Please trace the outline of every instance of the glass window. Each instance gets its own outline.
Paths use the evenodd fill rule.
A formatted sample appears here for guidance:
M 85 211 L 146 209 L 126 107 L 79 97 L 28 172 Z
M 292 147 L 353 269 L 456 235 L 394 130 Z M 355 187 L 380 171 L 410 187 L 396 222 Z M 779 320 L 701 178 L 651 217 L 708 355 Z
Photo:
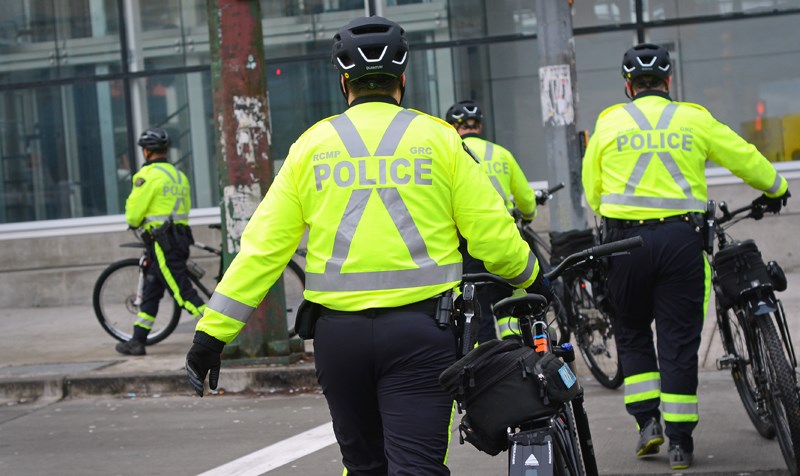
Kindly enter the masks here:
M 727 15 L 738 13 L 756 13 L 771 12 L 777 10 L 793 9 L 800 8 L 800 0 L 676 0 L 644 0 L 644 21 L 653 21 L 700 16 Z
M 634 0 L 588 0 L 574 2 L 572 7 L 573 13 L 573 27 L 575 28 L 632 23 L 636 22 L 635 13 Z
M 101 82 L 10 91 L 0 94 L 0 165 L 3 187 L 0 191 L 0 223 L 95 216 L 119 213 L 121 202 L 127 194 L 122 179 L 127 173 L 128 162 L 126 158 L 127 143 L 114 140 L 114 130 L 125 127 L 122 97 L 122 85 L 118 82 Z
M 84 0 L 65 2 L 50 0 L 35 0 L 31 1 L 9 0 L 0 11 L 0 83 L 9 84 L 79 76 L 91 76 L 120 70 L 121 52 L 119 38 L 117 2 L 113 0 L 94 1 Z

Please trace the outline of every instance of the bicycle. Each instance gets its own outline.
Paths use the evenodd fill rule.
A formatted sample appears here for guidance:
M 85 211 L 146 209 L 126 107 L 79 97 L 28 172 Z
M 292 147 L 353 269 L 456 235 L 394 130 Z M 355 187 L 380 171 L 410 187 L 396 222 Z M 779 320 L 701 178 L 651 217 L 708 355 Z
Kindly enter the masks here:
M 141 249 L 140 258 L 127 258 L 111 263 L 98 277 L 93 290 L 93 305 L 96 317 L 104 330 L 115 339 L 123 342 L 130 339 L 141 301 L 146 269 L 153 264 L 148 256 L 146 247 L 138 231 L 132 230 L 139 241 L 121 244 L 119 247 Z M 305 251 L 300 248 L 289 262 L 282 276 L 285 295 L 286 313 L 289 337 L 295 336 L 294 324 L 298 307 L 303 298 L 305 275 L 302 267 L 295 259 L 304 257 Z M 166 291 L 159 304 L 159 314 L 161 318 L 156 319 L 146 341 L 146 345 L 153 345 L 166 339 L 178 326 L 183 310 L 172 297 L 170 293 Z M 205 256 L 218 262 L 218 270 L 212 281 L 203 281 L 207 271 L 196 261 L 190 258 L 187 262 L 190 280 L 197 290 L 208 300 L 212 294 L 214 286 L 222 276 L 221 249 L 196 241 L 191 247 L 209 253 Z M 220 229 L 220 225 L 210 225 L 210 228 Z
M 508 428 L 509 476 L 527 476 L 533 474 L 552 474 L 562 476 L 596 476 L 598 472 L 587 414 L 584 408 L 583 392 L 582 387 L 575 397 L 568 401 L 560 403 L 552 414 L 520 422 Z M 574 359 L 574 350 L 569 343 L 558 343 L 548 335 L 553 321 L 547 321 L 548 306 L 544 297 L 534 294 L 528 294 L 523 296 L 505 298 L 494 305 L 494 312 L 498 315 L 509 315 L 519 320 L 520 334 L 523 345 L 532 348 L 541 356 L 551 353 L 567 364 Z M 462 275 L 462 302 L 456 306 L 456 314 L 467 314 L 460 320 L 461 352 L 466 355 L 475 346 L 471 333 L 469 313 L 474 306 L 475 289 L 484 284 L 495 283 L 508 285 L 505 280 L 489 273 L 474 273 Z M 568 271 L 603 258 L 642 245 L 640 236 L 590 248 L 568 256 L 544 276 L 553 281 Z M 469 432 L 474 430 L 464 426 L 462 421 L 461 430 Z M 461 442 L 468 438 L 462 431 Z M 469 405 L 466 410 L 469 417 L 470 411 Z
M 796 476 L 800 467 L 800 398 L 796 372 L 797 362 L 783 307 L 775 292 L 786 290 L 786 277 L 775 261 L 764 262 L 753 240 L 735 241 L 727 235 L 726 229 L 746 218 L 761 219 L 765 209 L 753 204 L 731 211 L 724 202 L 720 202 L 721 217 L 715 215 L 715 201 L 708 201 L 706 216 L 706 249 L 712 269 L 712 280 L 716 301 L 716 316 L 725 355 L 717 359 L 717 369 L 730 368 L 735 386 L 750 419 L 759 434 L 768 439 L 777 438 L 784 458 L 791 474 Z M 713 252 L 715 238 L 719 251 Z
M 612 321 L 613 314 L 607 299 L 605 262 L 601 261 L 588 262 L 570 270 L 552 283 L 557 299 L 554 307 L 557 318 L 557 325 L 559 332 L 558 344 L 569 342 L 574 335 L 578 347 L 586 365 L 596 380 L 606 388 L 615 389 L 621 386 L 624 379 L 615 342 Z M 540 264 L 540 268 L 546 272 L 564 255 L 590 247 L 599 242 L 599 237 L 591 230 L 570 231 L 558 234 L 551 233 L 550 245 L 528 224 L 522 223 L 518 218 L 517 223 L 523 237 L 530 247 Z M 544 204 L 557 191 L 564 187 L 563 182 L 547 190 L 537 191 L 537 204 Z

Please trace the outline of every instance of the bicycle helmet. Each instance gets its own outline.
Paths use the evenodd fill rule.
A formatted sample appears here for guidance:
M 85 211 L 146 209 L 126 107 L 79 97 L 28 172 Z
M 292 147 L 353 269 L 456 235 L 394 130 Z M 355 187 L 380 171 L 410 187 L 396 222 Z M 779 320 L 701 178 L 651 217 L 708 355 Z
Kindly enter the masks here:
M 476 102 L 470 100 L 465 100 L 457 103 L 450 107 L 446 113 L 445 118 L 446 122 L 453 124 L 460 124 L 469 119 L 474 119 L 478 122 L 482 122 L 483 114 Z
M 654 76 L 666 80 L 672 73 L 671 61 L 668 51 L 664 48 L 654 44 L 644 43 L 635 46 L 626 51 L 623 57 L 621 72 L 624 79 L 632 81 L 641 76 Z
M 396 23 L 382 17 L 373 16 L 359 18 L 350 22 L 336 33 L 331 55 L 331 60 L 342 76 L 349 80 L 355 80 L 364 76 L 374 74 L 382 74 L 400 78 L 405 70 L 408 62 L 408 53 L 409 49 L 404 29 Z
M 150 128 L 141 133 L 139 138 L 137 144 L 144 149 L 153 150 L 161 150 L 168 149 L 171 143 L 169 136 L 165 130 L 161 128 Z

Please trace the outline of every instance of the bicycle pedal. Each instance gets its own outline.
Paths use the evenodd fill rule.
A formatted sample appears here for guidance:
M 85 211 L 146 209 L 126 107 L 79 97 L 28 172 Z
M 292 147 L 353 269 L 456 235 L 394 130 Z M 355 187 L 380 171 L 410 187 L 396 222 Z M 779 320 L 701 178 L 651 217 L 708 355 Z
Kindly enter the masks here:
M 716 366 L 717 370 L 730 369 L 736 361 L 736 357 L 732 355 L 726 355 L 716 359 Z

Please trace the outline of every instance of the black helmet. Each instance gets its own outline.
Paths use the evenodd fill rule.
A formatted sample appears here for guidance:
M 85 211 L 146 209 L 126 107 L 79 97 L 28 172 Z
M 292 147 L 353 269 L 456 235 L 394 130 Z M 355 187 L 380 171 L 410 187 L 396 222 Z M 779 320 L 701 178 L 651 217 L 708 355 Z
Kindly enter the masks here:
M 405 70 L 408 62 L 408 53 L 409 49 L 404 30 L 398 24 L 384 18 L 376 16 L 355 19 L 343 27 L 334 37 L 334 42 L 331 55 L 331 61 L 343 76 L 349 80 L 354 80 L 369 74 L 383 74 L 399 78 Z
M 639 77 L 644 76 L 654 76 L 658 78 L 666 80 L 672 73 L 671 63 L 668 51 L 664 48 L 654 44 L 645 43 L 634 46 L 624 53 L 621 71 L 623 77 L 627 80 L 634 80 Z
M 164 150 L 169 148 L 170 144 L 170 140 L 169 136 L 165 130 L 161 128 L 150 128 L 141 133 L 137 143 L 141 147 L 150 150 Z
M 482 122 L 483 116 L 479 106 L 473 100 L 465 100 L 457 103 L 450 107 L 446 113 L 445 118 L 446 121 L 451 124 L 460 124 L 469 119 L 474 119 L 478 122 Z

